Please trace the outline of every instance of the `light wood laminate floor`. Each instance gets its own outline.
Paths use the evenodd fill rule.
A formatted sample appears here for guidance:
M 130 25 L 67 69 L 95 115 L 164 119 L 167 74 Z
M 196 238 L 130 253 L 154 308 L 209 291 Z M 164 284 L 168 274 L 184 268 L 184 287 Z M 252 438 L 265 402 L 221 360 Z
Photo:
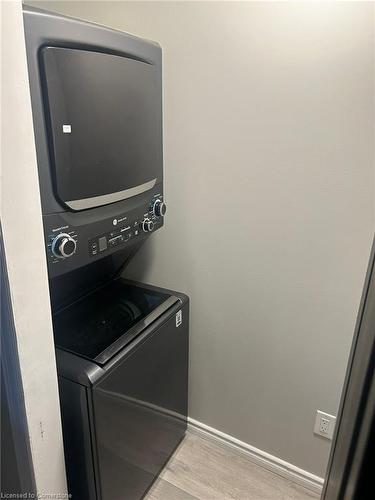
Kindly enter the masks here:
M 247 500 L 304 500 L 319 499 L 318 495 L 254 464 L 241 454 L 214 442 L 189 432 L 170 460 L 159 478 L 146 496 L 146 500 L 222 500 L 226 499 Z

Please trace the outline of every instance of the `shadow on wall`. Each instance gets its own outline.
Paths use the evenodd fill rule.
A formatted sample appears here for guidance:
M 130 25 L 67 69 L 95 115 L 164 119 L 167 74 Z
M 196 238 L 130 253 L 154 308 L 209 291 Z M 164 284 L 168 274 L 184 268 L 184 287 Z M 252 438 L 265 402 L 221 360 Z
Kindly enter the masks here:
M 130 260 L 126 265 L 121 273 L 124 278 L 128 279 L 135 280 L 147 283 L 150 275 L 151 270 L 155 264 L 156 260 L 156 247 L 154 239 L 152 237 L 148 239 L 138 251 Z

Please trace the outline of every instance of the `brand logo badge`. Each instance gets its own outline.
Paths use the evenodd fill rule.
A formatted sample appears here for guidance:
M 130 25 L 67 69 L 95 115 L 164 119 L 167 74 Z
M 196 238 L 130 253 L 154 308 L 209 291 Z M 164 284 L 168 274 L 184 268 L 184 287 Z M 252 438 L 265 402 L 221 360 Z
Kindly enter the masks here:
M 113 225 L 116 226 L 118 222 L 118 220 L 116 219 L 113 220 Z

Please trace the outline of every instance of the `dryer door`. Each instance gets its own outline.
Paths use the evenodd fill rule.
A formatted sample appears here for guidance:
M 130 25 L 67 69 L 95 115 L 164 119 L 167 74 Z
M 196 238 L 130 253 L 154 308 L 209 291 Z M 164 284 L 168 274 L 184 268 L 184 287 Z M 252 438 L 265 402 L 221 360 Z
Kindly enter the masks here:
M 156 330 L 152 331 L 130 351 L 128 355 L 113 368 L 105 379 L 100 381 L 93 389 L 94 420 L 95 427 L 101 491 L 103 500 L 134 500 L 142 497 L 159 473 L 184 435 L 186 429 L 188 385 L 188 305 L 183 306 L 182 312 L 176 304 L 166 315 L 166 321 Z
M 162 179 L 161 89 L 158 68 L 150 63 L 113 54 L 59 47 L 44 47 L 41 51 L 47 126 L 48 130 L 52 172 L 54 177 L 56 194 L 63 203 L 73 210 L 82 210 L 123 200 L 149 190 Z

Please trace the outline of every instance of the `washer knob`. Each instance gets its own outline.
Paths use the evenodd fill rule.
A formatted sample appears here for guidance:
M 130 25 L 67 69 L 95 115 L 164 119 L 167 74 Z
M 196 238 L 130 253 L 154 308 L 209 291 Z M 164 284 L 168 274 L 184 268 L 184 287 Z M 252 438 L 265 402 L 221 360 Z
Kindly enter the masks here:
M 144 233 L 145 232 L 151 232 L 154 228 L 154 222 L 151 220 L 147 218 L 145 220 L 144 218 L 142 225 Z
M 55 237 L 52 243 L 52 253 L 58 258 L 66 258 L 71 256 L 75 253 L 77 244 L 75 240 L 68 234 L 62 233 Z
M 162 200 L 158 199 L 154 202 L 152 210 L 153 212 L 157 217 L 164 216 L 166 212 L 166 205 Z

